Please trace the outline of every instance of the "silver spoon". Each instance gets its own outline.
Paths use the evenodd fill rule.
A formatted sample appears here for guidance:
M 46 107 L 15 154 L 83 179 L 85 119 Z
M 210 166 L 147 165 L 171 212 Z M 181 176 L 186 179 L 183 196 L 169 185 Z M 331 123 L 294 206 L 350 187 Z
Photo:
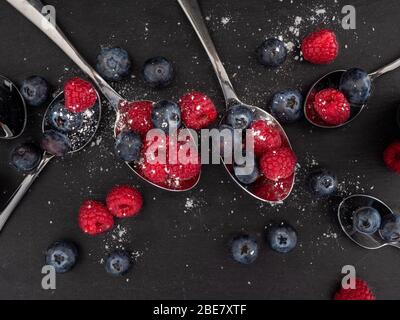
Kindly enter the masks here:
M 72 132 L 66 134 L 71 142 L 71 149 L 69 154 L 73 154 L 82 150 L 93 138 L 98 128 L 101 117 L 101 102 L 99 94 L 96 91 L 97 97 L 97 103 L 91 108 L 82 113 L 82 123 L 79 129 L 71 131 Z M 35 181 L 46 166 L 55 156 L 47 152 L 43 152 L 42 159 L 37 168 L 26 176 L 20 185 L 8 201 L 5 207 L 0 214 L 0 230 L 2 230 L 7 221 L 30 188 L 34 181 Z M 52 129 L 49 120 L 51 108 L 59 103 L 64 103 L 64 95 L 62 91 L 50 104 L 47 109 L 42 122 L 42 132 Z
M 346 198 L 340 203 L 338 210 L 338 217 L 340 225 L 347 236 L 358 245 L 364 248 L 373 250 L 382 248 L 386 246 L 392 246 L 400 249 L 400 243 L 395 242 L 395 243 L 386 242 L 380 235 L 379 231 L 371 235 L 369 235 L 359 232 L 354 228 L 353 217 L 355 211 L 360 208 L 365 207 L 371 207 L 376 209 L 381 215 L 382 219 L 387 216 L 394 214 L 390 207 L 380 200 L 374 197 L 366 195 L 353 195 Z
M 10 80 L 5 77 L 0 75 L 0 139 L 4 139 L 8 140 L 18 138 L 24 131 L 26 126 L 27 118 L 27 111 L 25 102 L 21 94 L 18 89 Z
M 234 106 L 240 105 L 250 109 L 253 113 L 255 119 L 262 119 L 270 123 L 279 130 L 286 145 L 291 148 L 290 142 L 284 130 L 276 119 L 270 114 L 258 107 L 248 105 L 239 100 L 235 92 L 224 67 L 219 57 L 214 44 L 206 26 L 197 0 L 177 0 L 191 23 L 205 49 L 212 64 L 223 91 L 226 103 L 227 111 Z M 293 188 L 295 179 L 295 175 L 286 180 L 285 183 L 284 190 L 282 190 L 282 183 L 276 183 L 270 186 L 272 188 L 276 188 L 276 192 L 271 192 L 279 195 L 278 199 L 274 199 L 257 195 L 253 191 L 253 189 L 246 186 L 239 182 L 232 170 L 231 166 L 228 166 L 224 161 L 224 165 L 232 179 L 244 190 L 249 194 L 261 201 L 272 203 L 280 202 L 286 199 L 290 194 Z M 224 119 L 220 122 L 224 124 Z
M 331 129 L 343 127 L 351 122 L 360 115 L 360 114 L 364 109 L 368 103 L 361 105 L 351 105 L 351 112 L 349 120 L 342 124 L 338 125 L 332 125 L 328 124 L 323 120 L 319 116 L 314 110 L 313 103 L 314 103 L 313 98 L 317 92 L 327 88 L 333 88 L 338 89 L 342 75 L 347 71 L 345 70 L 337 70 L 332 72 L 331 72 L 321 78 L 313 85 L 309 91 L 305 100 L 304 107 L 304 113 L 307 120 L 312 124 L 318 127 L 322 128 Z M 400 67 L 400 59 L 398 59 L 393 62 L 381 68 L 376 71 L 369 74 L 370 79 L 372 83 L 381 76 L 396 69 Z
M 137 104 L 142 103 L 155 103 L 150 101 L 128 101 L 120 96 L 83 58 L 69 41 L 57 25 L 54 25 L 45 18 L 41 13 L 42 6 L 38 0 L 33 1 L 23 0 L 6 0 L 51 39 L 55 43 L 59 46 L 61 50 L 85 72 L 92 80 L 114 108 L 117 115 L 114 130 L 115 138 L 121 131 L 120 121 L 123 117 L 122 110 L 126 112 Z M 138 164 L 126 163 L 129 168 L 141 178 L 147 182 L 155 186 L 164 190 L 177 192 L 190 190 L 196 186 L 200 179 L 201 173 L 193 179 L 181 182 L 173 181 L 171 183 L 159 184 L 153 183 L 141 174 Z

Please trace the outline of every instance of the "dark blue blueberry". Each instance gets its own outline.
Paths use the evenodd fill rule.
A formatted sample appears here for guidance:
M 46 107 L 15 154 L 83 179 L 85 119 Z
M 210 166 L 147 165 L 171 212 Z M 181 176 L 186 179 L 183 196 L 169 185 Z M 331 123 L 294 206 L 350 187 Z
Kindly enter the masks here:
M 391 215 L 387 216 L 383 219 L 380 231 L 382 238 L 388 242 L 399 242 L 400 240 L 400 214 L 393 214 L 395 215 Z
M 234 260 L 240 263 L 245 264 L 251 264 L 257 259 L 258 255 L 259 249 L 257 241 L 253 238 L 247 235 L 242 235 L 233 239 L 231 246 L 231 253 Z
M 281 40 L 274 38 L 270 38 L 266 40 L 257 48 L 256 53 L 259 63 L 265 66 L 270 67 L 277 67 L 281 65 L 286 61 L 287 55 L 287 49 L 285 45 Z
M 75 244 L 71 242 L 67 241 L 58 241 L 53 244 L 47 249 L 46 254 L 46 265 L 50 265 L 54 267 L 57 273 L 65 273 L 71 270 L 75 265 L 77 261 L 78 257 L 78 250 Z
M 142 146 L 142 141 L 141 136 L 134 132 L 122 131 L 117 137 L 115 144 L 115 152 L 118 157 L 122 160 L 126 162 L 134 162 L 140 160 L 140 154 Z
M 242 137 L 242 130 L 236 130 L 231 127 L 231 126 L 224 124 L 223 124 L 219 127 L 220 137 L 220 156 L 224 156 L 226 149 L 228 153 L 229 152 L 227 155 L 233 157 L 235 149 L 241 151 L 242 149 L 243 142 Z M 229 163 L 232 163 L 232 159 L 231 162 Z
M 96 67 L 97 71 L 107 80 L 114 81 L 119 81 L 126 77 L 130 75 L 131 71 L 131 61 L 129 55 L 127 51 L 121 48 L 117 47 L 111 48 L 103 48 L 97 58 L 97 62 Z
M 254 119 L 254 115 L 252 111 L 248 107 L 241 105 L 236 105 L 229 109 L 228 114 L 227 112 L 226 120 L 227 124 L 234 128 L 235 129 L 241 129 L 243 130 L 248 128 L 253 121 Z
M 113 253 L 107 258 L 105 265 L 106 272 L 113 276 L 119 276 L 123 275 L 127 273 L 131 267 L 131 261 L 130 257 L 128 253 L 124 251 L 117 251 Z
M 381 216 L 379 212 L 375 208 L 369 207 L 364 207 L 357 210 L 354 214 L 353 220 L 355 229 L 360 232 L 366 234 L 370 235 L 375 233 L 380 228 L 381 222 Z
M 49 85 L 47 81 L 43 78 L 39 76 L 31 76 L 23 81 L 21 87 L 21 93 L 23 97 L 28 105 L 36 107 L 41 105 L 46 102 L 49 97 L 50 91 Z
M 352 68 L 345 72 L 342 76 L 340 81 L 340 85 L 339 89 L 344 93 L 348 101 L 352 104 L 361 105 L 365 104 L 368 100 L 371 94 L 371 90 L 372 86 L 371 79 L 368 73 L 361 69 L 356 68 Z
M 172 81 L 174 77 L 174 69 L 172 63 L 163 57 L 156 57 L 148 60 L 145 63 L 142 70 L 143 79 L 150 87 L 155 88 L 163 88 L 168 86 Z
M 294 228 L 289 225 L 285 224 L 280 224 L 282 225 L 274 226 L 270 227 L 267 231 L 267 241 L 271 249 L 279 253 L 288 253 L 296 247 L 297 243 L 297 233 Z
M 48 130 L 43 133 L 41 144 L 41 148 L 47 152 L 51 154 L 56 156 L 61 157 L 65 155 L 71 151 L 72 146 L 70 141 L 68 137 L 62 133 L 54 130 Z
M 324 169 L 320 169 L 311 173 L 308 177 L 307 181 L 309 189 L 312 194 L 317 197 L 326 197 L 334 195 L 337 191 L 338 187 L 338 183 L 337 178 L 334 174 Z
M 30 172 L 36 168 L 39 164 L 42 158 L 42 152 L 39 147 L 31 143 L 24 143 L 17 146 L 12 150 L 11 155 L 11 159 L 10 161 L 12 166 L 21 172 Z
M 284 124 L 288 123 L 292 123 L 298 120 L 302 117 L 303 113 L 303 98 L 301 93 L 297 90 L 289 90 L 291 89 L 277 92 L 273 98 L 271 104 L 271 112 L 274 117 L 280 122 Z
M 82 113 L 75 113 L 71 112 L 65 108 L 64 103 L 60 101 L 55 104 L 52 107 L 49 112 L 49 120 L 52 127 L 57 130 L 63 132 L 71 132 L 76 130 L 80 128 L 83 122 Z
M 247 153 L 246 158 L 252 159 L 251 162 L 253 163 L 248 163 L 248 165 L 246 161 L 243 165 L 234 164 L 234 173 L 237 179 L 242 183 L 246 185 L 249 185 L 255 182 L 260 176 L 260 172 L 257 166 L 257 162 L 255 158 L 254 154 Z
M 178 105 L 174 102 L 166 100 L 163 100 L 156 103 L 153 108 L 151 113 L 151 117 L 154 127 L 162 130 L 166 133 L 169 133 L 169 131 L 176 131 L 180 127 L 182 122 L 181 117 L 181 111 Z

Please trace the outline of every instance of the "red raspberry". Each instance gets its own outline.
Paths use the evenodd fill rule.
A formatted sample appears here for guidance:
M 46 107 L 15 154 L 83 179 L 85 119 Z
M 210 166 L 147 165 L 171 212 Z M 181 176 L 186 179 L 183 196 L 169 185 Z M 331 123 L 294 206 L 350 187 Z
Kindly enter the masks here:
M 275 182 L 275 181 L 264 179 L 259 179 L 254 186 L 252 190 L 253 193 L 260 198 L 267 201 L 276 202 L 286 199 L 292 187 L 293 183 L 293 176 L 285 179 L 279 180 Z
M 218 113 L 214 104 L 211 99 L 207 96 L 199 92 L 191 92 L 181 97 L 179 101 L 179 105 L 181 109 L 182 115 L 182 119 L 186 126 L 193 129 L 198 130 L 207 127 L 215 121 L 218 117 Z
M 79 78 L 73 78 L 66 82 L 64 87 L 65 107 L 70 111 L 75 113 L 79 113 L 84 111 L 94 106 L 97 100 L 97 96 L 96 91 L 92 84 L 83 80 Z
M 143 204 L 143 199 L 141 193 L 137 189 L 126 186 L 115 186 L 109 193 L 106 200 L 107 206 L 111 214 L 119 218 L 123 218 L 136 216 L 142 208 Z
M 160 140 L 158 137 L 154 137 L 151 141 L 146 140 L 144 147 L 143 154 L 143 158 L 141 168 L 143 175 L 149 180 L 154 183 L 159 184 L 165 183 L 168 178 L 167 159 L 168 161 L 168 148 L 169 140 L 168 138 Z
M 400 174 L 400 142 L 395 142 L 388 146 L 384 152 L 384 161 L 388 168 L 394 172 L 398 174 Z
M 376 300 L 376 299 L 373 293 L 370 289 L 365 281 L 361 279 L 356 279 L 356 288 L 354 289 L 346 289 L 342 288 L 335 294 L 334 299 L 335 300 Z
M 98 202 L 94 201 L 85 201 L 81 207 L 79 213 L 79 225 L 82 230 L 86 233 L 92 235 L 96 235 L 105 232 L 109 230 L 113 227 L 114 223 L 113 217 L 104 205 Z
M 303 41 L 301 46 L 301 50 L 303 54 L 305 60 L 315 64 L 328 64 L 333 62 L 337 58 L 339 51 L 339 44 L 336 37 L 335 33 L 330 30 L 324 29 L 312 33 L 307 36 Z
M 267 179 L 274 181 L 276 181 L 290 177 L 295 171 L 296 160 L 296 156 L 290 148 L 284 147 L 279 149 L 266 152 L 260 161 L 260 167 L 262 172 Z
M 350 116 L 350 104 L 347 100 L 343 93 L 335 89 L 329 88 L 330 89 L 325 89 L 317 93 L 315 97 L 314 106 L 315 110 L 323 121 L 330 125 L 339 125 L 344 123 L 349 120 Z
M 122 117 L 121 121 L 123 122 L 121 126 L 123 127 L 128 124 L 129 129 L 143 136 L 145 136 L 149 130 L 153 129 L 153 125 L 151 119 L 151 112 L 154 104 L 150 101 L 138 101 L 136 102 L 127 102 L 121 105 L 121 109 Z
M 146 160 L 144 160 L 143 164 L 142 162 L 141 170 L 144 176 L 150 181 L 157 184 L 162 184 L 166 182 L 168 178 L 168 173 L 166 165 L 158 163 L 150 163 Z
M 282 140 L 280 132 L 277 128 L 273 127 L 263 120 L 258 120 L 253 122 L 250 128 L 252 132 L 254 139 L 254 151 L 255 155 L 260 156 L 264 153 L 269 150 L 280 148 L 282 144 Z

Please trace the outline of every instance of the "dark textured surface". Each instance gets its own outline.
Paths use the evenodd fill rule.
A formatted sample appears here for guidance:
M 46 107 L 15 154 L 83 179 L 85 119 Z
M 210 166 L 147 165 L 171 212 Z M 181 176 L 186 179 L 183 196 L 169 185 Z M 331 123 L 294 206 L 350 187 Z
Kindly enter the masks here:
M 63 161 L 55 161 L 48 166 L 0 235 L 0 298 L 32 299 L 111 298 L 133 299 L 168 298 L 174 299 L 217 298 L 248 299 L 330 299 L 338 283 L 342 266 L 348 264 L 355 265 L 359 276 L 367 280 L 381 299 L 399 299 L 400 289 L 399 271 L 400 255 L 396 248 L 387 248 L 377 251 L 366 251 L 351 243 L 339 229 L 335 212 L 336 201 L 312 201 L 302 187 L 304 175 L 314 161 L 328 166 L 341 178 L 341 195 L 363 191 L 379 197 L 395 209 L 400 207 L 399 191 L 400 178 L 386 170 L 381 156 L 385 146 L 397 137 L 399 132 L 395 124 L 395 112 L 400 100 L 400 72 L 395 72 L 377 81 L 369 107 L 356 122 L 342 129 L 331 131 L 316 130 L 304 121 L 286 128 L 297 153 L 301 166 L 298 184 L 292 196 L 284 205 L 271 208 L 252 199 L 230 182 L 222 166 L 206 166 L 200 183 L 196 189 L 186 194 L 165 193 L 146 184 L 131 174 L 125 166 L 118 164 L 112 153 L 112 132 L 113 112 L 107 111 L 98 135 L 99 144 Z M 296 86 L 305 91 L 316 78 L 333 69 L 356 66 L 372 70 L 400 55 L 398 20 L 400 4 L 397 0 L 368 1 L 354 0 L 350 3 L 357 7 L 357 31 L 344 31 L 337 23 L 343 3 L 334 4 L 329 0 L 310 1 L 246 0 L 202 1 L 201 3 L 217 46 L 240 96 L 247 102 L 265 107 L 272 93 L 279 89 Z M 222 95 L 202 47 L 177 4 L 172 0 L 50 1 L 56 6 L 58 22 L 75 45 L 93 66 L 101 45 L 120 45 L 128 50 L 133 59 L 135 78 L 117 86 L 126 95 L 137 98 L 177 98 L 188 89 L 204 90 L 223 108 Z M 80 73 L 75 65 L 39 31 L 2 0 L 0 4 L 0 72 L 18 82 L 33 74 L 42 74 L 58 89 L 66 78 Z M 128 231 L 121 239 L 123 245 L 140 254 L 132 272 L 125 278 L 117 279 L 109 277 L 100 261 L 118 242 L 110 234 L 94 238 L 83 235 L 77 226 L 77 213 L 80 203 L 87 198 L 102 200 L 113 185 L 122 183 L 139 185 L 144 194 L 146 204 L 143 212 L 138 218 L 119 222 Z M 326 25 L 337 31 L 342 45 L 348 44 L 334 65 L 318 67 L 295 61 L 292 54 L 284 67 L 275 73 L 256 64 L 253 51 L 265 36 L 283 34 L 286 40 L 295 41 L 288 30 L 297 16 L 309 18 L 318 6 L 326 9 Z M 81 259 L 73 272 L 58 277 L 57 289 L 53 292 L 41 290 L 41 267 L 44 262 L 43 252 L 50 243 L 61 238 L 72 239 L 80 245 Z M 139 77 L 139 68 L 146 59 L 156 55 L 164 55 L 173 61 L 177 70 L 177 77 L 172 87 L 162 91 L 147 90 Z M 286 219 L 298 229 L 300 245 L 293 253 L 283 256 L 269 251 L 264 240 L 264 226 L 271 221 Z M 244 267 L 234 263 L 229 256 L 227 246 L 231 235 L 241 231 L 246 231 L 257 236 L 261 244 L 260 257 L 254 265 Z M 0 172 L 1 190 L 10 192 L 23 178 L 15 175 L 7 164 L 9 148 L 17 142 L 0 142 L 1 163 Z M 29 110 L 29 129 L 21 140 L 39 136 L 43 107 Z M 320 24 L 301 23 L 300 38 Z M 188 198 L 196 202 L 195 208 L 184 208 Z M 222 17 L 232 17 L 226 25 L 220 22 Z

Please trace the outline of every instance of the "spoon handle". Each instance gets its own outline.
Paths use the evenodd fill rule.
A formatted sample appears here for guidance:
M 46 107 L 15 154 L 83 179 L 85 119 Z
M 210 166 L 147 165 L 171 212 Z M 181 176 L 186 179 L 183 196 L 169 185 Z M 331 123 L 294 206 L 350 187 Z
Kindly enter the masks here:
M 202 15 L 200 7 L 197 0 L 177 0 L 180 5 L 191 23 L 206 51 L 215 71 L 221 86 L 228 106 L 233 102 L 239 102 L 238 98 L 236 94 L 230 81 L 226 71 L 220 59 L 206 25 Z
M 45 167 L 54 156 L 46 153 L 45 152 L 41 161 L 35 171 L 27 175 L 20 185 L 8 201 L 5 207 L 0 214 L 0 231 L 1 231 L 9 218 L 30 188 L 33 183 Z
M 400 67 L 400 58 L 385 66 L 370 74 L 371 79 L 374 80 L 387 73 L 395 70 Z
M 50 22 L 39 10 L 40 2 L 30 0 L 7 0 L 10 4 L 48 36 L 67 56 L 79 66 L 81 70 L 87 74 L 96 84 L 107 99 L 115 108 L 118 107 L 123 98 L 92 68 L 78 52 L 55 23 Z

